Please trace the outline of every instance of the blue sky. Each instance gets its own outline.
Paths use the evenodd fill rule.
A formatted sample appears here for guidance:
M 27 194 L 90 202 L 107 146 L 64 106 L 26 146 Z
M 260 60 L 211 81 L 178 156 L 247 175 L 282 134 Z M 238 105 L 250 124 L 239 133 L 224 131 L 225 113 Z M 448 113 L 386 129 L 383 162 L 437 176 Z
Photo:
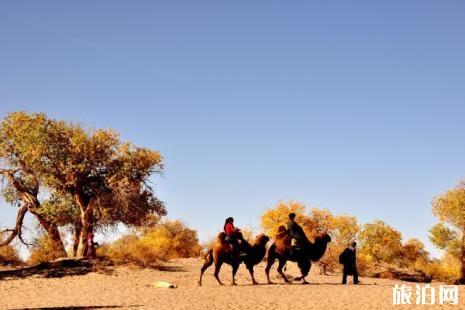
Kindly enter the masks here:
M 53 117 L 79 122 L 91 128 L 114 128 L 120 132 L 123 139 L 161 151 L 165 158 L 165 176 L 152 179 L 159 197 L 165 201 L 171 218 L 180 218 L 196 229 L 203 240 L 215 234 L 222 226 L 225 217 L 234 216 L 239 226 L 258 226 L 259 215 L 279 201 L 293 199 L 314 207 L 327 208 L 336 214 L 345 213 L 356 215 L 362 223 L 379 218 L 400 230 L 405 238 L 418 237 L 427 243 L 428 228 L 436 222 L 431 213 L 431 198 L 453 186 L 465 175 L 465 146 L 463 138 L 465 109 L 465 3 L 461 1 L 210 1 L 80 1 L 75 3 L 59 1 L 1 1 L 0 6 L 0 117 L 16 110 L 44 112 Z M 14 209 L 1 207 L 0 222 L 4 225 L 14 222 Z

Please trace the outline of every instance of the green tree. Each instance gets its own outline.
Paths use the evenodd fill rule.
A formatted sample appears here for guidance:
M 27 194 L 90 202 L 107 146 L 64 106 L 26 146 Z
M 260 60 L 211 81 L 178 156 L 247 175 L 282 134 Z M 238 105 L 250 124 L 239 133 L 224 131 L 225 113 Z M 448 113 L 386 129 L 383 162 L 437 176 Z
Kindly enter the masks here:
M 441 195 L 434 198 L 432 204 L 432 213 L 441 221 L 430 229 L 430 240 L 439 248 L 447 251 L 460 259 L 461 267 L 459 282 L 465 285 L 465 184 L 461 183 L 455 188 Z

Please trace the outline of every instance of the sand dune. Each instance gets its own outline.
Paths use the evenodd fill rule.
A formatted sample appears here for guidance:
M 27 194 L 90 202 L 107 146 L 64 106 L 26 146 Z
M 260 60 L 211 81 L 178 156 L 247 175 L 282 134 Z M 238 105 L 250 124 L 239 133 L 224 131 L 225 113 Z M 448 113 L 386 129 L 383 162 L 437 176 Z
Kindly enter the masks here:
M 361 278 L 362 285 L 340 285 L 340 276 L 322 276 L 317 274 L 317 269 L 313 270 L 309 279 L 310 285 L 293 284 L 289 285 L 283 284 L 276 271 L 272 270 L 273 280 L 280 284 L 252 286 L 249 275 L 242 265 L 237 276 L 238 286 L 219 286 L 212 274 L 213 268 L 209 269 L 204 276 L 203 287 L 198 287 L 197 282 L 202 259 L 183 259 L 173 261 L 168 264 L 168 271 L 163 271 L 125 267 L 117 267 L 110 273 L 90 273 L 86 275 L 44 279 L 31 277 L 24 279 L 12 279 L 0 281 L 0 309 L 34 309 L 47 308 L 88 309 L 184 309 L 188 310 L 201 309 L 207 310 L 220 309 L 355 309 L 375 309 L 379 310 L 395 308 L 402 309 L 422 308 L 415 305 L 392 305 L 392 294 L 393 284 L 402 282 L 383 279 Z M 429 309 L 465 309 L 461 298 L 458 305 L 430 306 L 422 306 Z M 152 285 L 157 281 L 166 281 L 178 285 L 176 289 L 156 288 Z M 231 283 L 230 266 L 224 266 L 220 276 L 224 283 Z M 265 283 L 264 264 L 256 266 L 256 277 L 259 282 Z M 299 275 L 295 265 L 289 262 L 286 274 Z M 459 296 L 464 297 L 465 288 L 459 287 Z M 438 287 L 440 283 L 433 283 L 433 287 Z M 404 283 L 411 286 L 415 289 L 413 283 Z

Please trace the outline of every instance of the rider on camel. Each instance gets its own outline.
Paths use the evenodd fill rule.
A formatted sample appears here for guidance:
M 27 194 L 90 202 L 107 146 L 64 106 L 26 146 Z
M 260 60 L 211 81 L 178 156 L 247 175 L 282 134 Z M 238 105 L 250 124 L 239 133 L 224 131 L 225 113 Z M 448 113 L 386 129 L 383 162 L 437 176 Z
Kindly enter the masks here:
M 296 215 L 297 214 L 293 213 L 288 214 L 289 220 L 287 224 L 287 230 L 289 233 L 292 239 L 292 244 L 294 249 L 299 250 L 301 249 L 301 246 L 305 245 L 308 241 L 303 229 L 295 220 Z
M 225 240 L 232 246 L 233 250 L 233 252 L 237 253 L 241 256 L 245 255 L 243 254 L 245 253 L 240 252 L 240 248 L 241 242 L 242 241 L 237 238 L 237 233 L 241 232 L 240 231 L 239 229 L 234 226 L 234 220 L 232 217 L 228 217 L 225 221 L 224 228 L 224 232 L 226 236 Z

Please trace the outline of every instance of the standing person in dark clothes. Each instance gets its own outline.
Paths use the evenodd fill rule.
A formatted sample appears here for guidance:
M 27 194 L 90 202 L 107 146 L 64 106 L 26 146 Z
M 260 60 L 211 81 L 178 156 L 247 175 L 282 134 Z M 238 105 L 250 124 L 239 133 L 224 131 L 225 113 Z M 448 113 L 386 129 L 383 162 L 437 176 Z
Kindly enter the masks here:
M 347 276 L 349 275 L 353 275 L 353 281 L 354 285 L 359 283 L 358 278 L 358 274 L 356 264 L 356 242 L 352 242 L 352 244 L 341 253 L 339 257 L 339 262 L 344 265 L 343 272 L 342 284 L 346 284 L 347 282 Z

